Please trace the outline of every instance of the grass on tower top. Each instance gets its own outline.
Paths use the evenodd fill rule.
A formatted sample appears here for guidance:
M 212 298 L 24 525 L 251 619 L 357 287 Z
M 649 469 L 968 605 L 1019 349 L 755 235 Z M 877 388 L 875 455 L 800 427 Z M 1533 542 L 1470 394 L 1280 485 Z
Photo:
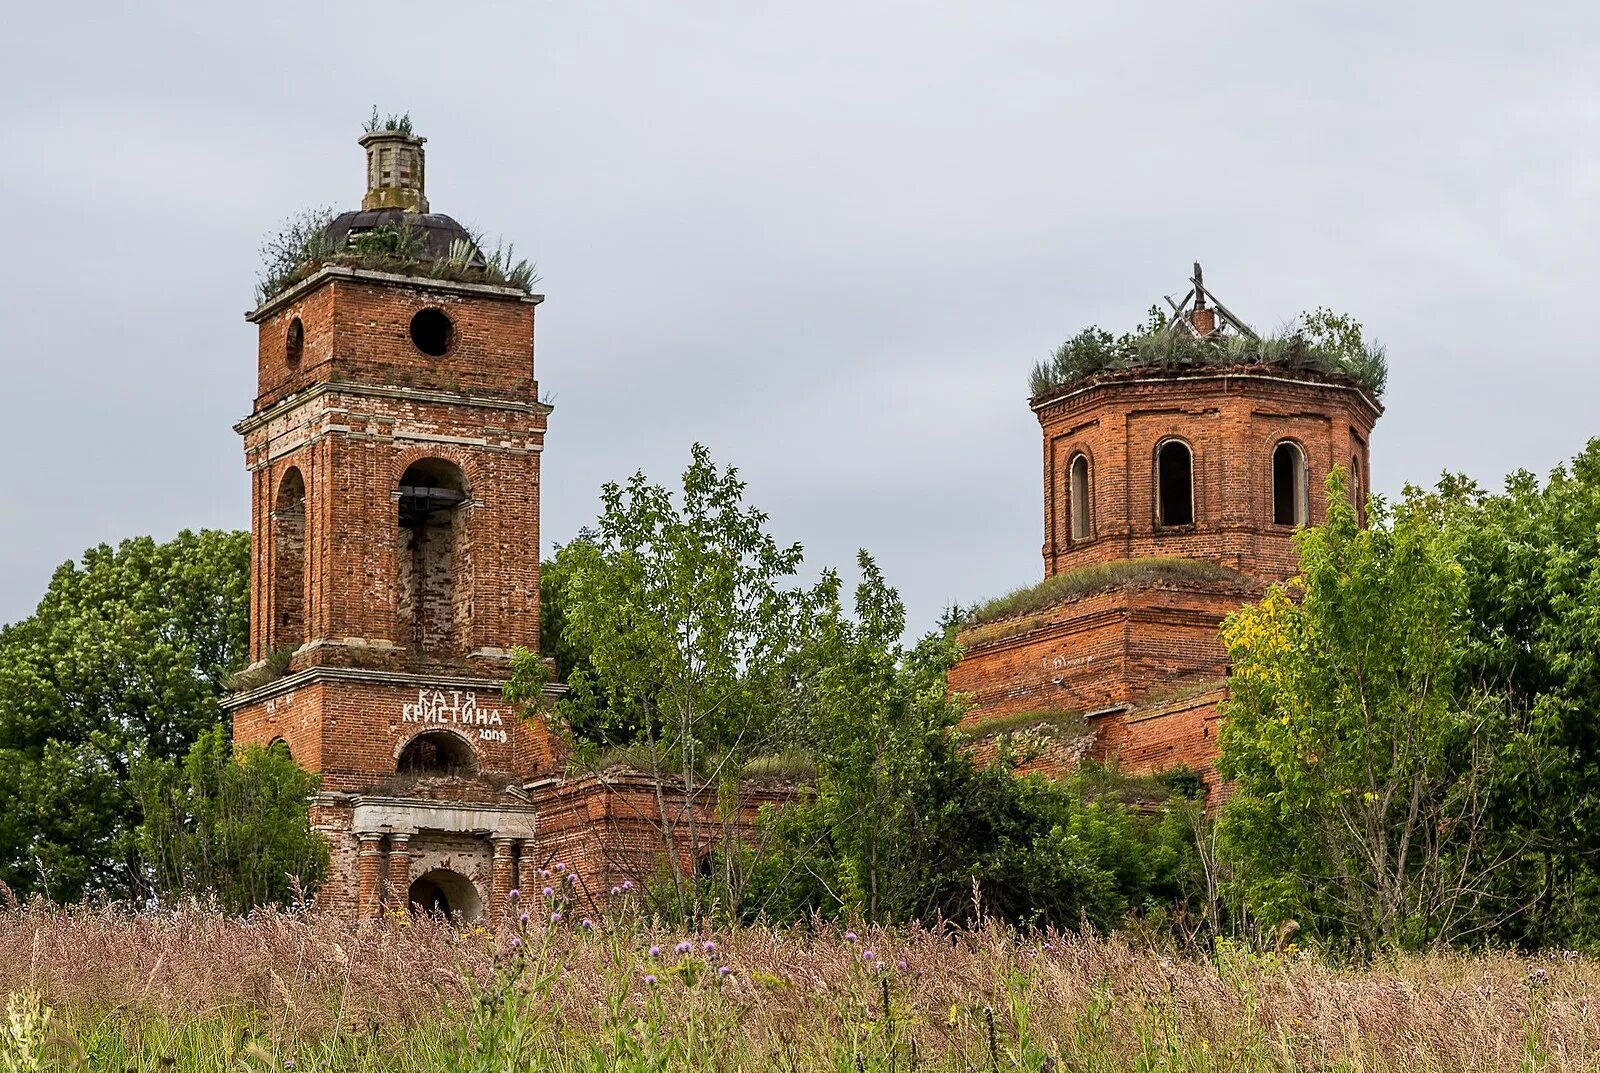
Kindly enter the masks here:
M 1222 583 L 1245 583 L 1248 579 L 1236 571 L 1216 563 L 1175 557 L 1147 557 L 1088 565 L 1052 577 L 976 606 L 966 615 L 965 626 L 976 626 L 1034 612 L 1092 592 L 1128 585 L 1150 585 L 1179 582 Z

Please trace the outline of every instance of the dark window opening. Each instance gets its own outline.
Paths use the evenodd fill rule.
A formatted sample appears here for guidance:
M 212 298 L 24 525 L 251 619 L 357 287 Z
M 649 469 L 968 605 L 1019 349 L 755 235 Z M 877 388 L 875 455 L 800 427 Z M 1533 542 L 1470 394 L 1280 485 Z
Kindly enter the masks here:
M 442 357 L 450 350 L 453 340 L 453 323 L 443 311 L 435 308 L 426 308 L 415 314 L 410 323 L 410 336 L 416 348 L 425 354 L 435 357 Z
M 1308 521 L 1308 510 L 1306 468 L 1303 454 L 1297 444 L 1282 441 L 1275 449 L 1272 457 L 1273 477 L 1273 520 L 1276 525 L 1304 526 Z
M 285 351 L 286 363 L 291 367 L 297 367 L 302 359 L 304 340 L 304 331 L 302 321 L 297 317 L 291 321 L 286 334 Z
M 1158 523 L 1163 526 L 1182 526 L 1194 524 L 1192 472 L 1192 460 L 1189 447 L 1180 440 L 1168 440 L 1158 450 Z
M 1089 472 L 1088 459 L 1080 453 L 1074 457 L 1070 465 L 1069 492 L 1071 519 L 1071 539 L 1075 541 L 1089 539 L 1092 529 Z
M 306 639 L 305 561 L 306 491 L 303 478 L 298 468 L 292 467 L 283 476 L 269 519 L 271 536 L 273 616 L 270 621 L 268 646 L 275 650 L 298 648 Z
M 450 653 L 468 636 L 471 618 L 471 548 L 467 505 L 470 498 L 465 477 L 458 467 L 439 459 L 425 459 L 408 467 L 398 487 L 398 640 L 419 652 Z
M 403 774 L 453 774 L 470 773 L 474 766 L 472 748 L 465 740 L 450 731 L 428 731 L 416 737 L 405 746 L 398 759 L 397 770 Z

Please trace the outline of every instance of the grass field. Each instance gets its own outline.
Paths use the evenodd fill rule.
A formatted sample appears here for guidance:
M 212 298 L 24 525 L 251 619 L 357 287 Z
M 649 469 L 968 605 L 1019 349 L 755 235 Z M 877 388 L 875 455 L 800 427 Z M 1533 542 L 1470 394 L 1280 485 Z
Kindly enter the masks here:
M 1362 968 L 1335 968 L 1306 953 L 1183 958 L 1114 938 L 976 931 L 744 928 L 713 935 L 686 935 L 619 916 L 586 929 L 581 921 L 493 936 L 485 930 L 403 919 L 358 931 L 327 920 L 267 911 L 245 921 L 193 910 L 157 915 L 34 907 L 0 914 L 0 1071 L 69 1070 L 519 1071 L 524 1070 L 1071 1070 L 1590 1070 L 1600 1061 L 1599 965 L 1579 957 L 1429 954 Z

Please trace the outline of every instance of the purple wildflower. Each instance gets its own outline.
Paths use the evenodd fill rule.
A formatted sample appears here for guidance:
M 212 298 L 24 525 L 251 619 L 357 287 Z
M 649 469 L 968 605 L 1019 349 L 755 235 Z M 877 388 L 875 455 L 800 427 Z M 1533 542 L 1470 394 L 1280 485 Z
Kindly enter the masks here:
M 726 965 L 718 967 L 718 976 L 724 978 L 731 975 L 732 970 L 727 966 Z
M 580 927 L 586 930 L 592 930 L 594 926 L 593 921 L 589 918 L 585 917 L 580 922 Z
M 683 955 L 689 953 L 691 949 L 691 944 L 687 941 L 681 941 L 676 945 L 675 950 L 676 954 Z
M 565 882 L 569 885 L 576 884 L 578 878 L 576 873 L 567 873 L 565 877 Z
M 552 924 L 560 924 L 563 915 L 558 911 L 552 913 L 550 919 Z
M 710 954 L 716 952 L 717 948 L 717 944 L 713 941 L 707 940 L 703 945 L 703 949 L 705 953 Z
M 908 964 L 905 959 L 899 959 L 896 963 L 896 968 L 902 971 L 907 970 Z
M 554 868 L 557 873 L 563 873 L 567 870 L 567 866 L 562 862 L 555 862 Z
M 652 945 L 649 950 L 649 956 L 652 958 L 656 958 L 660 956 L 661 952 L 659 945 Z
M 520 937 L 513 936 L 509 943 L 513 949 L 517 949 L 521 947 L 522 941 Z
M 615 897 L 621 895 L 621 890 L 620 886 L 613 886 L 610 890 L 611 896 Z
M 657 981 L 657 977 L 653 974 L 646 974 L 644 977 L 644 981 L 647 985 L 652 986 L 656 985 Z
M 634 889 L 634 885 L 631 880 L 625 880 L 622 885 L 622 889 L 625 891 L 630 892 Z
M 513 888 L 508 891 L 508 898 L 512 901 L 518 900 L 521 896 L 520 888 Z
M 858 939 L 858 935 L 853 931 L 847 931 L 844 935 L 844 939 L 848 942 L 855 943 Z
M 862 955 L 862 959 L 867 962 L 875 961 L 877 956 L 874 951 L 868 949 L 863 951 Z
M 554 893 L 554 889 L 549 886 L 543 887 L 543 897 L 548 898 L 553 897 Z
M 528 913 L 524 912 L 519 915 L 519 921 L 522 925 L 526 925 L 530 923 L 530 917 Z

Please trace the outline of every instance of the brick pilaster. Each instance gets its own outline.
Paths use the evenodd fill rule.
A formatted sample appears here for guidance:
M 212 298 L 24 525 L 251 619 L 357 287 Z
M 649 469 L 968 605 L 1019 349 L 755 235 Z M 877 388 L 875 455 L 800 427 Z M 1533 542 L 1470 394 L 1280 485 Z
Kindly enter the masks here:
M 493 853 L 489 916 L 491 925 L 497 926 L 505 922 L 507 916 L 508 894 L 515 884 L 515 865 L 513 850 L 516 840 L 511 838 L 497 837 L 493 839 Z
M 409 892 L 411 881 L 410 832 L 391 834 L 387 874 L 387 903 L 391 910 L 403 912 L 409 908 Z
M 367 919 L 377 917 L 381 911 L 380 889 L 383 863 L 382 834 L 364 832 L 358 834 L 360 845 L 358 856 L 358 883 L 357 902 L 358 918 Z

